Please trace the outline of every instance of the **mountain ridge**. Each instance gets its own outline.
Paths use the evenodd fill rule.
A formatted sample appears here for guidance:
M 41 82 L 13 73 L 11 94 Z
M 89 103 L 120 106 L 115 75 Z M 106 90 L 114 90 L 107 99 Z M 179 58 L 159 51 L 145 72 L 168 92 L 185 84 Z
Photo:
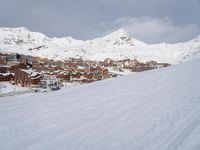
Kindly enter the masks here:
M 23 54 L 42 57 L 46 57 L 51 59 L 62 60 L 66 59 L 70 57 L 87 59 L 88 60 L 103 60 L 109 58 L 116 60 L 129 58 L 132 59 L 137 59 L 141 61 L 147 61 L 154 60 L 160 62 L 164 62 L 174 64 L 176 64 L 198 58 L 200 58 L 200 36 L 196 37 L 196 38 L 189 41 L 183 43 L 171 44 L 164 43 L 154 44 L 148 44 L 138 40 L 129 35 L 124 29 L 120 29 L 105 36 L 91 40 L 77 40 L 70 36 L 68 36 L 61 38 L 54 37 L 52 38 L 38 32 L 32 32 L 26 28 L 22 27 L 16 28 L 0 28 L 0 52 L 15 52 Z M 36 48 L 41 47 L 38 49 Z

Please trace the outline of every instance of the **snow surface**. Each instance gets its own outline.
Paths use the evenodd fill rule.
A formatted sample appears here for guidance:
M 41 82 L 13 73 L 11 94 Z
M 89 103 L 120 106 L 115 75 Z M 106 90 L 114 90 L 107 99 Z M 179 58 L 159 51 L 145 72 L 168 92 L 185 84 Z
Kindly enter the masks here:
M 21 87 L 14 85 L 13 85 L 8 82 L 0 82 L 0 97 L 14 95 L 22 94 L 27 93 L 32 91 L 28 88 L 22 87 Z
M 0 28 L 0 51 L 5 52 L 17 52 L 23 54 L 35 56 L 45 57 L 60 60 L 65 59 L 71 57 L 78 58 L 82 57 L 83 59 L 92 60 L 103 60 L 107 58 L 111 58 L 115 60 L 130 58 L 133 59 L 135 58 L 141 61 L 148 61 L 155 60 L 159 62 L 164 62 L 174 64 L 180 63 L 186 61 L 193 59 L 200 58 L 200 36 L 190 41 L 184 43 L 170 44 L 165 43 L 149 45 L 145 43 L 135 39 L 122 29 L 116 31 L 104 37 L 99 38 L 92 40 L 83 41 L 81 40 L 77 40 L 71 37 L 57 38 L 56 37 L 52 38 L 48 37 L 43 34 L 35 32 L 32 32 L 25 28 Z
M 65 88 L 56 92 L 41 94 L 27 94 L 14 97 L 6 97 L 0 99 L 0 149 L 3 150 L 27 149 L 32 150 L 53 150 L 57 149 L 70 150 L 162 150 L 200 150 L 200 70 L 198 69 L 200 65 L 200 59 L 186 63 L 170 67 L 133 74 L 80 86 Z

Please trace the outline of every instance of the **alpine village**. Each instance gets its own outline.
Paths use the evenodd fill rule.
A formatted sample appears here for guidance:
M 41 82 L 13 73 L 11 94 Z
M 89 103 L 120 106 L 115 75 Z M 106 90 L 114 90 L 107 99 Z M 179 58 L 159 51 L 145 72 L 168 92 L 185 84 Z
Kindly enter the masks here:
M 82 58 L 69 58 L 63 61 L 52 60 L 45 58 L 35 57 L 26 55 L 22 55 L 17 53 L 0 53 L 0 82 L 9 82 L 14 85 L 22 87 L 27 87 L 31 88 L 35 92 L 45 92 L 57 90 L 63 86 L 69 84 L 84 84 L 115 77 L 123 75 L 128 73 L 135 72 L 139 72 L 158 68 L 167 67 L 171 65 L 167 63 L 159 63 L 155 61 L 144 62 L 140 62 L 135 59 L 131 60 L 129 59 L 117 60 L 113 60 L 108 58 L 102 61 L 83 60 Z

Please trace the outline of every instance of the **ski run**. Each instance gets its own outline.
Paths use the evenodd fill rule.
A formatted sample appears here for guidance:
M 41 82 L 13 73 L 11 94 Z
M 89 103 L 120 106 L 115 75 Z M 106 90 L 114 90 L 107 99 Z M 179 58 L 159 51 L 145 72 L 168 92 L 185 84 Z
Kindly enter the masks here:
M 199 68 L 200 64 L 200 60 L 195 60 L 170 67 L 138 73 L 110 79 L 89 84 L 74 87 L 64 88 L 62 90 L 50 93 L 26 94 L 13 97 L 8 97 L 0 98 L 0 150 L 7 150 L 75 150 L 200 150 L 200 72 Z

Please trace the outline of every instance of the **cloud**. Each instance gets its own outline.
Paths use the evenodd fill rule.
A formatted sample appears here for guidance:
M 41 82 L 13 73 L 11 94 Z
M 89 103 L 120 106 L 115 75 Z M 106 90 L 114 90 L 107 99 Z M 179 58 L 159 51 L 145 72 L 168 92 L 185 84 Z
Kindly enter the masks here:
M 149 43 L 162 42 L 176 42 L 188 40 L 194 37 L 199 33 L 200 19 L 199 15 L 200 13 L 200 1 L 198 0 L 149 0 L 56 0 L 0 0 L 0 27 L 15 27 L 22 26 L 34 31 L 41 32 L 51 37 L 56 36 L 60 37 L 69 35 L 79 39 L 92 39 L 104 35 L 105 32 L 124 27 L 126 30 L 131 32 L 134 37 Z M 143 17 L 147 15 L 152 17 Z M 166 16 L 171 19 L 165 19 Z
M 196 24 L 181 25 L 177 25 L 172 22 L 173 21 L 168 18 L 163 18 L 161 19 L 159 18 L 145 17 L 142 17 L 138 18 L 122 18 L 115 20 L 115 24 L 116 28 L 122 28 L 129 32 L 134 37 L 149 43 L 165 42 L 170 43 L 182 42 L 193 39 L 194 38 L 200 34 L 200 26 Z

